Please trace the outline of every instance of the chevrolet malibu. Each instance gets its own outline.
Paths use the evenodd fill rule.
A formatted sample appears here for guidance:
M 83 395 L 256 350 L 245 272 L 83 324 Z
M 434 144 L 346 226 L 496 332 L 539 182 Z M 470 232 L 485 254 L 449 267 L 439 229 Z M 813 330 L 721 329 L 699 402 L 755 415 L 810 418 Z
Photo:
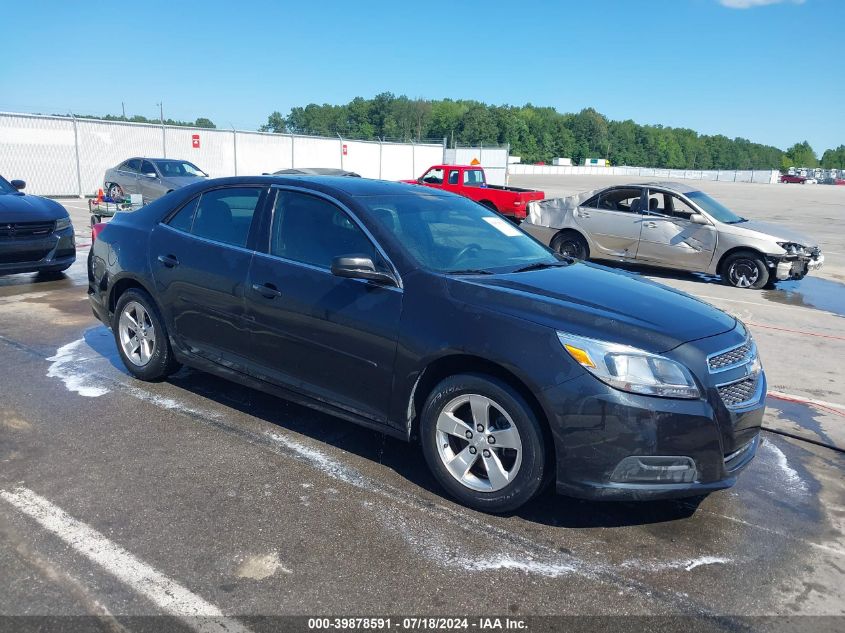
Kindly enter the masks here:
M 639 278 L 559 256 L 493 211 L 460 196 L 411 185 L 356 178 L 259 176 L 204 180 L 94 229 L 88 293 L 96 316 L 111 329 L 126 368 L 140 380 L 162 380 L 184 363 L 420 445 L 433 474 L 447 492 L 467 506 L 490 512 L 507 512 L 523 505 L 553 481 L 561 493 L 585 498 L 646 499 L 702 495 L 731 486 L 757 450 L 767 384 L 753 339 L 740 321 L 687 295 Z

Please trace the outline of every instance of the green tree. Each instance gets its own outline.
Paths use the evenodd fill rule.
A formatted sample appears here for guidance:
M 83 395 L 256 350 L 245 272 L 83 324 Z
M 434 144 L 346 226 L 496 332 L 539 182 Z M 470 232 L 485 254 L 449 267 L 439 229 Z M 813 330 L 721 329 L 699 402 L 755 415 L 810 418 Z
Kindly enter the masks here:
M 818 166 L 818 160 L 816 155 L 812 148 L 807 141 L 795 144 L 786 151 L 786 155 L 791 162 L 790 166 L 799 167 L 806 167 L 813 168 Z
M 274 111 L 268 116 L 268 120 L 266 124 L 260 126 L 259 131 L 265 132 L 282 133 L 287 131 L 286 125 L 287 125 L 285 118 L 278 111 Z

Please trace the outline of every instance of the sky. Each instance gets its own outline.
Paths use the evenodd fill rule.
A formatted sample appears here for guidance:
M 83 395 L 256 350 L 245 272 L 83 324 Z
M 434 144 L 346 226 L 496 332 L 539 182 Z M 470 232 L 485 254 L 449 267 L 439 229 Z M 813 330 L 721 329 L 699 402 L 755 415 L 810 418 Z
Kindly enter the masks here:
M 690 128 L 702 133 L 738 136 L 784 148 L 807 139 L 817 152 L 845 143 L 845 0 L 553 0 L 418 2 L 396 0 L 289 2 L 260 0 L 183 2 L 150 0 L 133 4 L 89 1 L 3 0 L 0 53 L 0 110 L 47 113 L 120 114 L 123 101 L 128 115 L 157 116 L 160 101 L 166 117 L 183 120 L 210 117 L 220 128 L 257 129 L 275 109 L 286 115 L 292 107 L 314 102 L 336 104 L 386 91 L 411 97 L 469 99 L 495 104 L 551 106 L 563 113 L 592 107 L 612 119 Z

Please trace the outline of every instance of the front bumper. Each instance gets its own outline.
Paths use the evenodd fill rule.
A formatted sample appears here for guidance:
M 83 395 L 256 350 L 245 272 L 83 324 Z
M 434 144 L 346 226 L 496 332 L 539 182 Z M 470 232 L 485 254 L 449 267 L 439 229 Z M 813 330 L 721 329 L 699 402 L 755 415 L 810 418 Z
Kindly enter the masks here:
M 76 258 L 76 248 L 73 227 L 70 227 L 54 232 L 47 236 L 33 239 L 21 239 L 0 241 L 0 275 L 35 272 L 46 272 L 63 270 L 73 264 Z
M 753 399 L 740 409 L 731 409 L 713 400 L 717 395 L 709 390 L 707 400 L 678 400 L 632 394 L 613 389 L 590 375 L 585 375 L 542 392 L 543 405 L 549 415 L 557 456 L 556 485 L 558 492 L 570 496 L 593 499 L 634 500 L 677 498 L 701 495 L 733 486 L 738 474 L 751 462 L 757 449 L 766 393 L 765 376 L 760 372 L 761 387 Z M 680 472 L 680 464 L 690 463 L 695 470 Z M 668 470 L 659 470 L 670 463 L 675 465 Z M 638 474 L 633 467 L 638 463 L 642 466 Z M 647 472 L 655 473 L 649 482 Z
M 800 255 L 798 256 L 774 257 L 770 259 L 771 265 L 774 269 L 776 280 L 801 279 L 810 272 L 821 269 L 824 263 L 824 255 L 819 252 L 813 256 Z

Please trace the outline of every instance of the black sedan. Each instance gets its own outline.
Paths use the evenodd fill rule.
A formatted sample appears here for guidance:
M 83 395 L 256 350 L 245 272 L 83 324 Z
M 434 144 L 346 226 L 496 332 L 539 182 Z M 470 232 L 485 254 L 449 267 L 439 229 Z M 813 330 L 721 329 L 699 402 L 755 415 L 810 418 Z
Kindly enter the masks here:
M 740 321 L 702 302 L 649 281 L 558 256 L 500 216 L 465 198 L 409 185 L 355 178 L 269 176 L 216 179 L 192 185 L 95 229 L 89 293 L 94 312 L 110 328 L 127 369 L 141 380 L 159 380 L 184 363 L 420 444 L 431 469 L 443 487 L 463 503 L 485 511 L 504 512 L 521 506 L 553 480 L 562 493 L 583 497 L 634 499 L 701 495 L 730 486 L 756 453 L 767 385 L 752 338 Z
M 62 206 L 53 200 L 24 194 L 25 183 L 20 180 L 8 181 L 0 175 L 0 275 L 30 272 L 59 272 L 67 269 L 74 263 L 76 255 L 74 232 L 68 213 Z

